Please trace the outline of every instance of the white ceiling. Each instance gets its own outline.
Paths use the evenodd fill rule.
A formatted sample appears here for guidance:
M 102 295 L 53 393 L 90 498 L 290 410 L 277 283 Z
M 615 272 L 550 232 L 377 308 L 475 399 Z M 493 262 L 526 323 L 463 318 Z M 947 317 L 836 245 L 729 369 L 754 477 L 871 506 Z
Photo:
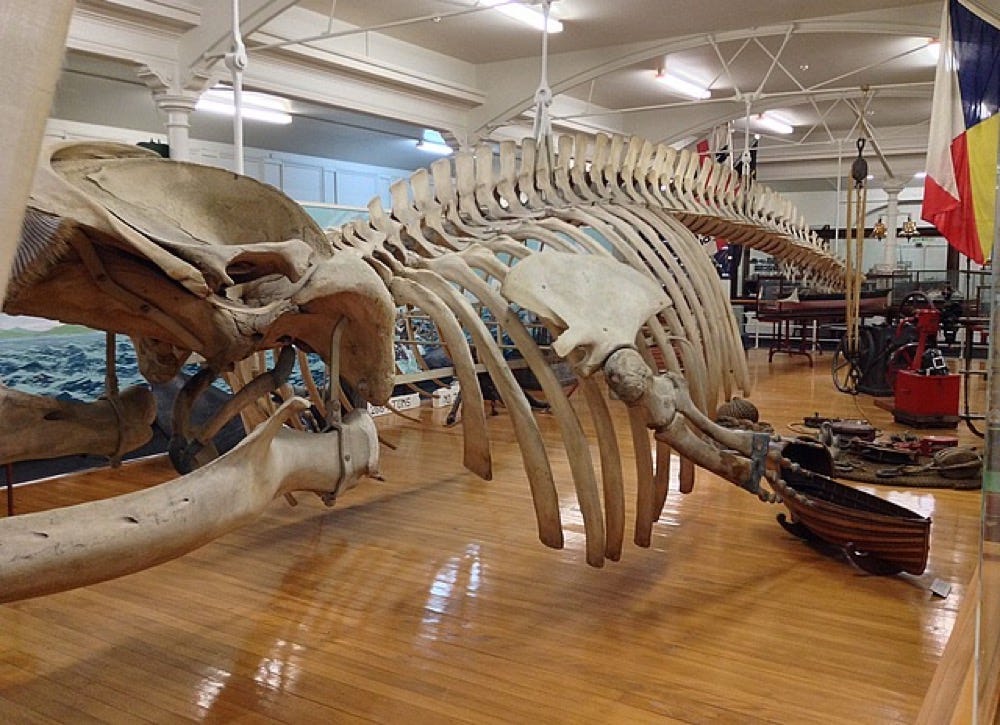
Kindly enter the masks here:
M 854 154 L 861 118 L 868 124 L 869 152 L 880 151 L 889 165 L 886 170 L 872 152 L 867 154 L 878 185 L 891 174 L 904 182 L 923 166 L 935 65 L 925 43 L 937 33 L 941 4 L 894 0 L 795 0 L 790 2 L 766 0 L 676 2 L 668 0 L 554 0 L 551 13 L 564 23 L 564 32 L 549 37 L 550 81 L 556 96 L 552 111 L 557 128 L 607 129 L 669 142 L 706 135 L 713 127 L 730 121 L 737 150 L 744 144 L 743 119 L 767 110 L 795 123 L 795 133 L 785 136 L 761 132 L 760 177 L 774 184 L 831 188 Z M 458 61 L 484 98 L 510 93 L 510 105 L 477 118 L 477 107 L 469 110 L 471 136 L 509 133 L 511 128 L 531 128 L 524 111 L 539 80 L 541 35 L 490 9 L 467 12 L 477 0 L 301 0 L 289 13 L 311 11 L 315 35 L 331 27 L 367 48 L 379 38 L 394 43 L 397 64 L 405 65 L 408 51 L 415 69 L 437 56 Z M 349 100 L 336 108 L 292 92 L 297 118 L 292 127 L 248 131 L 248 144 L 304 153 L 335 147 L 361 161 L 411 169 L 428 162 L 408 146 L 388 142 L 415 134 L 424 124 L 402 93 L 398 106 L 373 116 L 360 103 L 353 109 Z M 137 83 L 108 70 L 109 61 L 73 53 L 69 59 L 57 107 L 71 115 L 69 100 L 82 84 Z M 700 78 L 711 88 L 711 100 L 693 102 L 672 94 L 655 79 L 655 69 L 663 62 Z M 224 141 L 228 126 L 196 118 L 193 134 Z M 123 0 L 83 3 L 97 9 L 124 4 Z M 251 67 L 255 61 L 255 35 L 249 41 Z M 271 51 L 273 58 L 289 58 L 288 51 Z M 91 115 L 109 111 L 91 108 Z
M 673 2 L 658 0 L 556 0 L 551 13 L 564 22 L 564 32 L 549 37 L 549 53 L 556 56 L 612 46 L 641 43 L 678 48 L 675 52 L 637 52 L 637 61 L 587 75 L 583 82 L 559 90 L 586 105 L 577 114 L 554 114 L 557 119 L 601 122 L 607 119 L 623 119 L 624 128 L 655 129 L 660 135 L 652 140 L 675 141 L 702 135 L 715 125 L 733 119 L 738 149 L 744 144 L 742 119 L 768 109 L 795 123 L 795 133 L 784 137 L 763 132 L 761 161 L 799 159 L 809 162 L 784 166 L 770 181 L 794 180 L 811 174 L 822 178 L 818 186 L 831 186 L 832 159 L 843 153 L 854 155 L 861 109 L 875 145 L 890 158 L 889 168 L 897 178 L 909 177 L 921 168 L 929 121 L 934 61 L 925 44 L 939 25 L 940 3 L 917 4 L 906 0 L 797 0 L 791 3 L 768 0 Z M 417 23 L 381 31 L 408 42 L 479 65 L 540 55 L 539 37 L 491 9 L 480 13 Z M 363 0 L 304 0 L 299 4 L 322 14 L 334 9 L 334 17 L 362 27 L 448 12 L 473 3 L 430 0 L 374 3 Z M 654 77 L 657 65 L 664 61 L 709 83 L 713 99 L 696 103 L 670 94 Z M 884 179 L 888 170 L 872 163 L 872 171 Z M 602 108 L 602 115 L 580 116 L 594 106 Z
M 918 21 L 911 13 L 924 11 L 929 7 L 907 0 L 839 0 L 836 4 L 826 0 L 743 0 L 737 4 L 727 0 L 700 0 L 694 3 L 670 0 L 552 0 L 552 16 L 564 22 L 564 32 L 550 36 L 550 52 L 556 54 L 642 41 L 655 41 L 694 34 L 715 33 L 816 18 L 885 9 L 893 10 L 895 20 Z M 493 8 L 479 12 L 409 25 L 381 31 L 403 40 L 478 64 L 536 55 L 539 51 L 539 38 Z M 328 17 L 332 7 L 335 18 L 360 27 L 369 27 L 410 18 L 443 15 L 476 5 L 475 0 L 301 0 L 297 5 Z M 931 3 L 932 23 L 938 23 L 939 3 Z

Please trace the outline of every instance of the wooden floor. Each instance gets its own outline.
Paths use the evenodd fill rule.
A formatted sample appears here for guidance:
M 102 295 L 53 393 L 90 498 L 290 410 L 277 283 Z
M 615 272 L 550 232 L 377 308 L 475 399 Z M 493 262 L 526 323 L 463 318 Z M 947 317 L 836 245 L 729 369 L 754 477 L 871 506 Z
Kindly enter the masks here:
M 774 521 L 780 510 L 702 471 L 690 495 L 671 492 L 650 550 L 627 546 L 621 561 L 595 570 L 584 563 L 582 525 L 552 420 L 540 414 L 560 482 L 567 546 L 557 552 L 537 542 L 528 490 L 506 414 L 491 418 L 496 478 L 484 483 L 461 469 L 457 430 L 443 428 L 441 412 L 424 408 L 425 426 L 398 420 L 379 423 L 399 447 L 382 455 L 387 482 L 366 481 L 329 511 L 309 498 L 293 509 L 280 500 L 256 523 L 177 561 L 114 582 L 3 607 L 0 646 L 0 722 L 368 722 L 781 723 L 912 723 L 943 650 L 977 558 L 979 491 L 866 488 L 934 518 L 929 569 L 923 576 L 870 577 L 791 538 Z M 865 396 L 854 398 L 833 391 L 826 354 L 811 369 L 804 358 L 779 355 L 769 366 L 764 350 L 749 353 L 757 386 L 753 399 L 778 430 L 808 414 L 869 418 L 879 427 L 892 428 L 890 417 Z M 106 472 L 18 488 L 16 505 L 24 512 L 125 491 L 171 476 L 162 460 L 153 460 Z M 934 578 L 953 585 L 943 600 L 927 590 Z

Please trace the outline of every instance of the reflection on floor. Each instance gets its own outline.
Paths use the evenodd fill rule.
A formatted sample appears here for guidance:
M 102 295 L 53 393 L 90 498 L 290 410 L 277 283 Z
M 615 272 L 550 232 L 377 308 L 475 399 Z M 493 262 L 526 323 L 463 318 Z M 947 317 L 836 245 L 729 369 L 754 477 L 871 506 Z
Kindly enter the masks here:
M 559 484 L 567 547 L 555 552 L 537 543 L 531 503 L 507 414 L 489 418 L 496 479 L 481 481 L 461 469 L 458 429 L 442 426 L 445 410 L 423 407 L 424 426 L 397 419 L 379 419 L 383 432 L 399 449 L 382 451 L 387 482 L 365 482 L 330 511 L 306 497 L 295 509 L 277 500 L 259 521 L 175 562 L 113 582 L 5 607 L 0 653 L 0 720 L 7 722 L 173 720 L 327 722 L 369 721 L 458 722 L 772 722 L 805 723 L 912 722 L 945 646 L 978 554 L 979 492 L 864 487 L 934 518 L 929 568 L 923 576 L 871 577 L 790 537 L 774 521 L 779 510 L 713 476 L 699 471 L 693 494 L 671 493 L 649 550 L 627 545 L 621 561 L 595 570 L 584 564 L 582 524 L 553 420 L 538 413 Z M 778 431 L 810 414 L 870 418 L 877 427 L 892 427 L 891 418 L 866 398 L 836 394 L 823 354 L 813 368 L 802 358 L 766 359 L 766 351 L 750 351 L 757 388 L 752 398 Z M 16 502 L 21 512 L 129 490 L 171 476 L 161 459 L 19 489 Z M 953 585 L 947 599 L 929 593 L 934 578 Z M 963 442 L 978 442 L 962 429 Z

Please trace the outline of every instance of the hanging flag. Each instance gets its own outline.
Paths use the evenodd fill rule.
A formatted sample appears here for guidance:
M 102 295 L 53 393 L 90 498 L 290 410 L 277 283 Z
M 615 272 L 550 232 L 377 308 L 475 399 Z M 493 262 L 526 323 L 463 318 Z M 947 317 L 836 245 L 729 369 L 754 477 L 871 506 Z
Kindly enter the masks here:
M 700 160 L 716 156 L 722 152 L 722 150 L 728 147 L 728 125 L 724 124 L 712 129 L 705 138 L 699 140 L 696 145 L 696 150 L 699 155 Z M 721 163 L 721 159 L 715 159 Z
M 935 81 L 921 218 L 935 225 L 952 246 L 981 264 L 991 255 L 995 231 L 996 172 L 1000 126 L 1000 20 L 988 16 L 984 10 L 970 2 L 947 0 L 943 11 L 939 58 Z

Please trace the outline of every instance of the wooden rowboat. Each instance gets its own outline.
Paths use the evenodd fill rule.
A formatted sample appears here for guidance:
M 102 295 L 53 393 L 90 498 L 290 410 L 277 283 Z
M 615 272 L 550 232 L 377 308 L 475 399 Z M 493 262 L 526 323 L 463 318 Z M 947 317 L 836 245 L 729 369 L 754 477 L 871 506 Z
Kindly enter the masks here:
M 782 473 L 784 479 L 774 486 L 791 514 L 791 521 L 783 513 L 778 515 L 778 522 L 790 533 L 806 540 L 819 540 L 840 548 L 855 565 L 867 572 L 882 575 L 904 572 L 919 575 L 925 570 L 928 556 L 931 520 L 906 508 L 840 483 L 826 476 L 803 469 L 796 471 L 786 469 Z

